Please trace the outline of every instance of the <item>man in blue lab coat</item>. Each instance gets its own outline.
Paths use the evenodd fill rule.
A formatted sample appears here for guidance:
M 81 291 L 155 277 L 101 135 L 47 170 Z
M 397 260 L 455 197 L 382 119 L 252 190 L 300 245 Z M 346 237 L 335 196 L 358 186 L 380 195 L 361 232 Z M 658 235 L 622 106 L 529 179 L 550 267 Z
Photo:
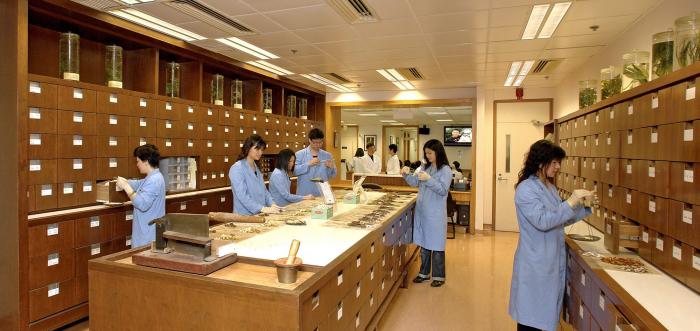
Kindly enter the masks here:
M 319 178 L 324 182 L 336 176 L 337 170 L 332 155 L 321 148 L 323 146 L 324 132 L 317 128 L 314 128 L 309 131 L 308 137 L 309 141 L 309 146 L 296 152 L 296 160 L 294 173 L 297 177 L 297 190 L 296 194 L 302 196 L 310 194 L 317 196 L 322 195 L 316 183 L 311 181 L 312 178 Z

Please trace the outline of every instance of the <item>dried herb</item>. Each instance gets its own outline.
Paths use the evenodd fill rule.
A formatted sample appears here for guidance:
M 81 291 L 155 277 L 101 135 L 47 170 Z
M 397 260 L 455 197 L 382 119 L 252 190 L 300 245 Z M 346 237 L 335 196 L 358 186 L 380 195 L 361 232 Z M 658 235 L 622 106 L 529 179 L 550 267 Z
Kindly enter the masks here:
M 672 72 L 673 68 L 673 41 L 666 41 L 653 44 L 652 49 L 652 70 L 655 78 L 664 76 Z
M 624 66 L 623 73 L 625 78 L 625 82 L 623 90 L 628 90 L 641 84 L 648 82 L 648 64 L 644 63 L 636 64 L 631 63 Z
M 616 76 L 608 80 L 601 80 L 601 100 L 607 99 L 607 98 L 612 96 L 621 92 L 622 80 L 620 75 L 616 75 Z
M 700 60 L 700 35 L 680 41 L 681 45 L 678 50 L 677 59 L 680 67 L 685 67 L 695 62 L 696 61 Z
M 595 88 L 582 88 L 584 89 L 579 89 L 579 108 L 581 109 L 589 106 L 595 103 L 596 101 L 596 92 Z

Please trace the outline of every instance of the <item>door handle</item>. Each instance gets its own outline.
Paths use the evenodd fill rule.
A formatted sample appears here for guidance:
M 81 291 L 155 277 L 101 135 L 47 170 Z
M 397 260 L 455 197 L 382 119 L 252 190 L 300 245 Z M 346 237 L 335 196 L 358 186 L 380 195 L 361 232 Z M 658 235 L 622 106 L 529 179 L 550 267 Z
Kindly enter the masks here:
M 507 178 L 502 177 L 502 175 L 500 174 L 498 174 L 497 179 L 499 181 L 506 181 L 509 179 Z

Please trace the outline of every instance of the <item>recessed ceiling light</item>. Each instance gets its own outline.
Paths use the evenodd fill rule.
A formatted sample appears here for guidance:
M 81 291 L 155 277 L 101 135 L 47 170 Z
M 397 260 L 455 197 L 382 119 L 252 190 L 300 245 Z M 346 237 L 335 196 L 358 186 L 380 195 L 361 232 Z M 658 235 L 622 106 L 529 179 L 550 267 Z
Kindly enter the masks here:
M 523 81 L 526 77 L 525 75 L 520 75 L 522 76 L 518 76 L 515 80 L 513 84 L 513 86 L 519 87 L 522 83 Z
M 243 52 L 256 57 L 263 60 L 279 58 L 278 56 L 254 45 L 235 37 L 231 37 L 229 38 L 221 38 L 215 39 L 219 42 Z
M 389 125 L 404 125 L 406 124 L 399 122 L 395 122 L 397 123 L 392 123 Z
M 533 8 L 523 34 L 522 39 L 526 40 L 535 38 L 539 29 L 541 24 L 545 17 L 550 5 L 548 4 L 541 5 L 535 5 Z
M 151 2 L 155 0 L 118 0 L 121 2 L 130 5 L 144 3 Z
M 543 27 L 538 36 L 538 38 L 549 38 L 551 37 L 563 18 L 571 5 L 571 2 L 563 2 L 561 3 L 556 3 L 553 7 Z
M 408 80 L 395 69 L 391 68 L 392 69 L 381 69 L 375 70 L 379 73 L 386 79 L 390 81 L 401 90 L 411 90 L 415 89 L 415 86 L 411 84 Z
M 450 119 L 439 119 L 435 121 L 439 122 L 451 122 L 454 120 Z
M 398 121 L 394 120 L 380 120 L 380 122 L 385 123 L 395 123 Z
M 301 76 L 318 83 L 329 87 L 337 91 L 342 92 L 355 92 L 351 89 L 336 83 L 317 74 L 301 74 Z
M 527 75 L 529 72 L 534 63 L 534 61 L 533 60 L 529 60 L 524 62 L 521 68 L 519 75 Z
M 268 62 L 260 60 L 256 61 L 251 61 L 245 62 L 249 64 L 270 72 L 274 73 L 278 75 L 290 75 L 294 74 L 294 73 L 278 66 L 272 64 Z
M 428 112 L 425 114 L 432 115 L 444 115 L 448 113 L 446 112 Z
M 135 23 L 157 31 L 174 37 L 186 41 L 203 40 L 207 38 L 182 28 L 149 15 L 132 8 L 124 8 L 126 9 L 121 9 L 109 11 L 109 13 L 116 16 Z
M 378 116 L 377 114 L 373 113 L 361 113 L 357 115 L 359 116 L 370 117 L 374 116 Z

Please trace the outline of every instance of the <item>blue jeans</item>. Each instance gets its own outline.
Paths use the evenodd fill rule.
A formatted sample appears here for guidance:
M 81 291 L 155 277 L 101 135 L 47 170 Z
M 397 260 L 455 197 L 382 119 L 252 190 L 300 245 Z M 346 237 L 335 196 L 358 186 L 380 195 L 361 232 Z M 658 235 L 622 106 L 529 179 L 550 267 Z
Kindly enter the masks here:
M 431 268 L 432 264 L 432 276 L 433 280 L 441 281 L 445 281 L 445 251 L 432 251 L 421 247 L 421 264 L 419 274 L 420 277 L 426 278 L 430 278 Z

